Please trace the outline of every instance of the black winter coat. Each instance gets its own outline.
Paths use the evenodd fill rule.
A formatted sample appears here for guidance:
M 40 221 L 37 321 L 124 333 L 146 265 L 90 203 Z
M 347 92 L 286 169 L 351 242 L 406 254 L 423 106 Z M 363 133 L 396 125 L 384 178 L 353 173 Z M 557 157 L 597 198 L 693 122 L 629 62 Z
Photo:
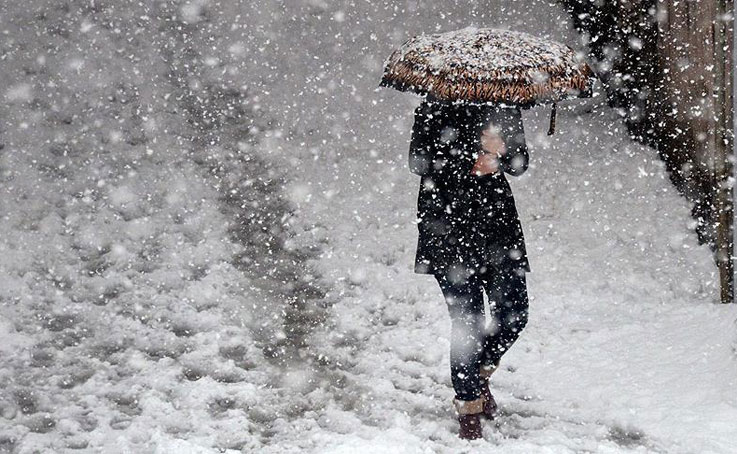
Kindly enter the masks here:
M 422 177 L 417 202 L 418 229 L 419 235 L 414 268 L 416 273 L 428 274 L 449 273 L 462 278 L 472 272 L 482 272 L 491 269 L 522 269 L 530 271 L 524 238 L 512 192 L 504 173 L 517 176 L 526 171 L 529 161 L 520 108 L 444 102 L 427 98 L 416 110 L 409 154 L 409 169 Z M 472 175 L 471 170 L 481 149 L 480 133 L 490 122 L 498 127 L 507 151 L 500 159 L 501 171 L 481 176 Z

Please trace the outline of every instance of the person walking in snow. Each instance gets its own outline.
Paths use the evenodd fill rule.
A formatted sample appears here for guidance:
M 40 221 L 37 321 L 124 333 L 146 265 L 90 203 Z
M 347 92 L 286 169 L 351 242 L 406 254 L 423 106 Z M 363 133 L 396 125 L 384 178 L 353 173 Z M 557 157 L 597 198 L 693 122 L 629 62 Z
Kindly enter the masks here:
M 520 107 L 445 101 L 428 95 L 415 111 L 409 154 L 409 171 L 421 176 L 417 203 L 418 231 L 419 235 L 414 267 L 416 273 L 434 275 L 445 299 L 451 320 L 450 370 L 455 396 L 453 401 L 460 425 L 459 437 L 466 439 L 482 438 L 480 417 L 495 418 L 496 404 L 489 388 L 489 377 L 499 366 L 500 360 L 518 338 L 528 319 L 528 302 L 526 275 L 530 270 L 524 238 L 513 195 L 505 174 L 519 176 L 527 170 L 529 161 Z M 488 296 L 492 316 L 487 328 L 484 312 L 483 292 Z

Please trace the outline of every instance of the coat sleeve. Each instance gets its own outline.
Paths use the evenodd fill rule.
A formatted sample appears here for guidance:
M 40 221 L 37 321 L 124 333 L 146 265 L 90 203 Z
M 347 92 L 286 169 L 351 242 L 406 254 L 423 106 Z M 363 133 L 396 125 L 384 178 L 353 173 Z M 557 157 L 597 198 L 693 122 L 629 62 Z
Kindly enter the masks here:
M 430 118 L 430 110 L 426 103 L 423 103 L 415 109 L 414 122 L 409 150 L 408 162 L 410 171 L 415 174 L 420 176 L 427 175 L 432 172 L 433 161 L 435 156 L 434 139 Z
M 525 135 L 521 112 L 519 108 L 510 110 L 510 115 L 506 116 L 503 135 L 507 152 L 500 158 L 500 166 L 503 171 L 513 176 L 520 176 L 527 170 L 529 163 L 529 155 L 525 139 Z

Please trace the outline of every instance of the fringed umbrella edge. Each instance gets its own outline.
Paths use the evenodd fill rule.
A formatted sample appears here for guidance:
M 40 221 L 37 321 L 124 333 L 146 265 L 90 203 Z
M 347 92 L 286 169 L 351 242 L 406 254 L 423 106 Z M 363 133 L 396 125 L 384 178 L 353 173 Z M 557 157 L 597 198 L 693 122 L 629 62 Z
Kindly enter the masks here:
M 540 82 L 530 81 L 529 75 L 522 71 L 512 74 L 501 71 L 497 74 L 489 74 L 489 80 L 480 80 L 461 75 L 460 70 L 450 74 L 440 72 L 418 71 L 413 63 L 404 58 L 387 67 L 379 86 L 394 88 L 401 91 L 408 91 L 423 95 L 431 94 L 443 101 L 465 101 L 487 103 L 508 103 L 525 106 L 541 103 L 553 103 L 567 99 L 591 97 L 594 80 L 593 72 L 586 63 L 582 63 L 573 74 L 557 67 L 538 71 L 548 78 Z M 530 67 L 527 71 L 536 71 Z M 499 77 L 495 80 L 490 78 L 495 76 Z

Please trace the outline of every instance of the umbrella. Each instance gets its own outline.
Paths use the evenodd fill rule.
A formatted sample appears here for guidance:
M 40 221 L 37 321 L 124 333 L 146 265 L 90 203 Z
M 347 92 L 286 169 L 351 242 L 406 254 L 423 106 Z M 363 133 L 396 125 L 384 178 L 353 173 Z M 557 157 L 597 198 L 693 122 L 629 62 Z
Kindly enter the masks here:
M 594 79 L 593 71 L 569 46 L 549 40 L 544 40 L 522 32 L 484 28 L 468 27 L 460 30 L 438 34 L 417 36 L 408 40 L 387 59 L 380 85 L 421 94 L 429 94 L 441 100 L 481 103 L 495 103 L 517 105 L 525 108 L 540 103 L 553 103 L 549 134 L 553 134 L 555 125 L 555 109 L 557 101 L 579 97 L 591 97 Z

